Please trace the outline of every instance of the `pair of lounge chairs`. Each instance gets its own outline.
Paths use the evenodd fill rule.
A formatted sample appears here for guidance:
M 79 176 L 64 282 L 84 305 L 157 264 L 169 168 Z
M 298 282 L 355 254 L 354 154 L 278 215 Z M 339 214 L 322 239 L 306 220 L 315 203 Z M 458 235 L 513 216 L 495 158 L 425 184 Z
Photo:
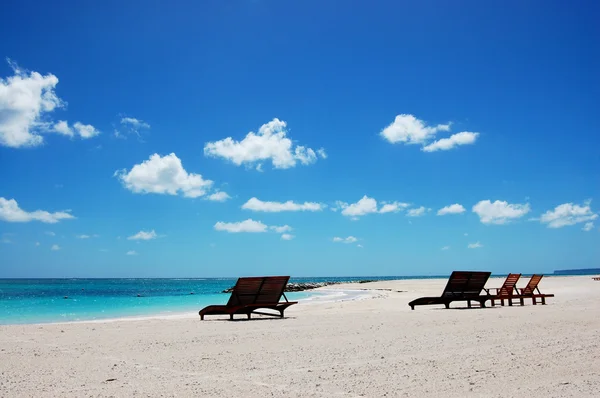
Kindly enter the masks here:
M 525 288 L 519 289 L 515 286 L 522 274 L 509 274 L 501 287 L 493 289 L 486 289 L 485 286 L 492 272 L 466 271 L 454 271 L 451 275 L 445 289 L 440 297 L 422 297 L 408 303 L 413 311 L 414 307 L 420 305 L 428 305 L 443 304 L 447 309 L 453 301 L 466 301 L 468 308 L 472 308 L 472 302 L 478 302 L 481 308 L 485 308 L 485 302 L 490 300 L 493 307 L 498 299 L 503 306 L 506 300 L 511 307 L 514 300 L 518 300 L 522 306 L 525 299 L 531 298 L 534 305 L 538 303 L 538 298 L 543 305 L 547 297 L 554 297 L 554 294 L 542 294 L 537 286 L 544 275 L 533 275 Z
M 297 304 L 297 302 L 290 302 L 285 295 L 284 291 L 290 277 L 288 276 L 272 276 L 268 277 L 240 277 L 232 290 L 231 295 L 226 305 L 209 305 L 198 312 L 202 321 L 206 315 L 229 315 L 232 321 L 235 314 L 245 314 L 249 320 L 252 314 L 258 314 L 272 316 L 278 316 L 283 318 L 285 309 L 292 305 Z M 279 313 L 258 312 L 259 309 L 268 309 L 276 311 Z M 279 302 L 283 295 L 285 302 Z
M 491 294 L 491 302 L 492 306 L 494 306 L 496 300 L 500 300 L 502 306 L 504 306 L 504 301 L 507 300 L 509 306 L 513 306 L 513 300 L 519 300 L 520 305 L 524 305 L 524 299 L 531 298 L 534 305 L 538 304 L 538 298 L 543 305 L 547 304 L 544 300 L 548 297 L 554 297 L 554 294 L 545 294 L 541 293 L 538 286 L 543 276 L 544 275 L 533 274 L 525 288 L 517 288 L 516 285 L 522 274 L 509 274 L 503 284 L 501 288 L 491 289 L 484 289 L 488 294 Z M 490 290 L 495 290 L 495 294 L 490 293 Z

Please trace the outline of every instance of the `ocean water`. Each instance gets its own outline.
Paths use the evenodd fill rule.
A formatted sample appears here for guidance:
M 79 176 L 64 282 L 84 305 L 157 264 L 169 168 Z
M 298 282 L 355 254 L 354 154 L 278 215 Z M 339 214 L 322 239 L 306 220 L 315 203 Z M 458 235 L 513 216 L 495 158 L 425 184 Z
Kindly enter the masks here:
M 0 279 L 0 324 L 20 324 L 96 320 L 128 317 L 166 315 L 185 313 L 196 314 L 202 307 L 212 304 L 226 304 L 230 294 L 220 293 L 225 289 L 234 285 L 237 278 L 201 279 L 181 278 L 179 279 Z M 369 279 L 407 279 L 400 277 L 345 277 L 333 278 L 292 278 L 289 282 L 351 281 Z M 289 300 L 309 300 L 324 293 L 307 291 L 285 293 Z

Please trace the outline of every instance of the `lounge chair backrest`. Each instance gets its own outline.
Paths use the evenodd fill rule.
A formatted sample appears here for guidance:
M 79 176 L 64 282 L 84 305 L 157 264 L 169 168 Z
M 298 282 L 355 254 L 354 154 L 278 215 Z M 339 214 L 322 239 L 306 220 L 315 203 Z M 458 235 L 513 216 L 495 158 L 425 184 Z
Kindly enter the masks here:
M 522 294 L 524 295 L 528 295 L 533 294 L 537 287 L 543 276 L 543 275 L 534 274 L 531 278 L 527 285 L 523 290 L 522 288 Z
M 264 278 L 262 277 L 242 277 L 244 278 L 239 278 L 231 293 L 227 306 L 237 306 L 242 305 L 253 304 Z
M 442 295 L 442 297 L 464 296 L 478 296 L 485 285 L 492 272 L 468 271 L 453 271 L 449 279 Z
M 284 293 L 285 287 L 289 279 L 289 276 L 275 276 L 271 277 L 266 277 L 258 295 L 256 299 L 256 304 L 269 303 L 275 303 L 279 301 Z
M 274 277 L 245 277 L 239 278 L 231 293 L 227 306 L 236 306 L 261 303 L 277 303 L 282 295 L 290 276 L 276 276 Z
M 515 292 L 516 284 L 520 278 L 521 274 L 512 274 L 512 273 L 508 275 L 501 288 L 499 288 L 497 294 L 500 295 L 506 296 L 507 295 L 511 295 Z

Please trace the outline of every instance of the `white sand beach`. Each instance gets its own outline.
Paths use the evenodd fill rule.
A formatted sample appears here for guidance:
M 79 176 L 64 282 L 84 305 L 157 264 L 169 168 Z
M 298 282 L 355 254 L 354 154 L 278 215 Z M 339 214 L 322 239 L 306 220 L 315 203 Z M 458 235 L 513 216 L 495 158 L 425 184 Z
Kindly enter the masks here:
M 587 276 L 576 277 L 545 277 L 540 284 L 541 291 L 556 294 L 546 305 L 532 305 L 530 300 L 523 306 L 445 310 L 442 306 L 423 306 L 411 311 L 407 303 L 417 297 L 441 294 L 447 280 L 419 280 L 378 282 L 360 285 L 336 286 L 335 289 L 378 288 L 371 299 L 295 305 L 286 312 L 287 319 L 226 320 L 226 316 L 209 317 L 202 323 L 196 314 L 179 318 L 35 325 L 0 326 L 0 397 L 122 397 L 133 396 L 156 397 L 465 397 L 597 397 L 600 393 L 600 283 Z M 499 287 L 504 278 L 491 278 L 487 287 Z M 466 307 L 465 303 L 453 303 L 454 308 Z

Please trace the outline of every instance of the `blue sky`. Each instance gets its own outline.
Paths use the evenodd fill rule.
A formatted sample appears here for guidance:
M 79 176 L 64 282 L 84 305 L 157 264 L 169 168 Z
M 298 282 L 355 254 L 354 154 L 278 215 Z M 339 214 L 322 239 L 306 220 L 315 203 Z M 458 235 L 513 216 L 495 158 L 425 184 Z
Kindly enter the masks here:
M 600 258 L 600 163 L 598 139 L 600 92 L 597 3 L 590 1 L 426 2 L 286 1 L 185 2 L 109 1 L 94 5 L 78 2 L 62 7 L 46 2 L 12 2 L 0 6 L 0 187 L 0 277 L 124 277 L 231 276 L 261 274 L 290 274 L 295 276 L 448 274 L 452 269 L 478 269 L 496 272 L 551 272 L 556 269 L 598 267 Z

